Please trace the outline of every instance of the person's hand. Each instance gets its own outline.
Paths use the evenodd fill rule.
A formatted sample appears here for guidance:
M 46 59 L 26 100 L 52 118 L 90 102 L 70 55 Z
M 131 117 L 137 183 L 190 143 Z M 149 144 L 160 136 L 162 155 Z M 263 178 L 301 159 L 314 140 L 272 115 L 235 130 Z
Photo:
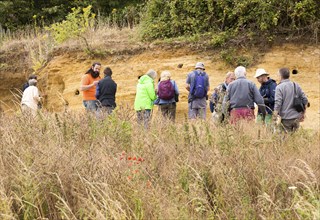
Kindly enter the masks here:
M 278 118 L 278 111 L 274 111 L 272 117 L 273 122 L 277 122 Z
M 299 122 L 303 122 L 304 121 L 306 116 L 306 112 L 305 111 L 300 114 Z
M 94 81 L 93 84 L 93 86 L 95 86 L 100 82 L 98 81 Z

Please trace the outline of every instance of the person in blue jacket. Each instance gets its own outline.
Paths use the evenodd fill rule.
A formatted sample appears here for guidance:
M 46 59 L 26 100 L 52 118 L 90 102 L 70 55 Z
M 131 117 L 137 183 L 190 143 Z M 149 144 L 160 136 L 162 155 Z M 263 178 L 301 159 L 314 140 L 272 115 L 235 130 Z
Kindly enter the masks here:
M 265 69 L 260 68 L 256 70 L 256 72 L 255 77 L 261 85 L 259 91 L 264 100 L 264 105 L 265 103 L 267 113 L 265 117 L 265 123 L 269 125 L 272 121 L 272 114 L 274 110 L 275 100 L 275 95 L 276 85 L 277 87 L 276 81 L 270 78 L 268 73 L 264 70 Z M 262 120 L 261 114 L 258 110 L 258 115 L 257 120 L 258 122 Z

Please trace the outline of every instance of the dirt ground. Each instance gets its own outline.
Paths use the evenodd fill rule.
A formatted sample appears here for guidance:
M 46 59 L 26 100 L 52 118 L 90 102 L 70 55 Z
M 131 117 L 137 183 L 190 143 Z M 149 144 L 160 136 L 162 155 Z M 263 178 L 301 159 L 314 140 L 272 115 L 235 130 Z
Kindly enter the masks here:
M 222 61 L 216 57 L 213 52 L 190 52 L 190 49 L 180 49 L 166 48 L 164 49 L 154 49 L 146 50 L 135 55 L 114 55 L 98 61 L 102 63 L 104 68 L 108 65 L 113 71 L 113 77 L 118 85 L 117 100 L 118 105 L 122 104 L 132 106 L 135 98 L 135 90 L 138 76 L 143 74 L 149 69 L 154 69 L 159 73 L 164 70 L 169 70 L 176 81 L 180 91 L 180 101 L 177 107 L 177 117 L 181 120 L 187 112 L 187 92 L 185 88 L 185 82 L 187 73 L 193 70 L 195 63 L 199 61 L 204 62 L 208 74 L 210 78 L 211 90 L 224 80 L 225 73 L 234 69 L 228 66 Z M 311 106 L 307 111 L 307 118 L 301 126 L 319 130 L 320 126 L 320 105 L 319 101 L 320 85 L 320 46 L 300 46 L 288 44 L 271 48 L 260 60 L 259 64 L 248 69 L 248 74 L 247 78 L 256 82 L 256 80 L 253 76 L 256 68 L 265 68 L 272 78 L 278 81 L 277 74 L 277 70 L 281 67 L 288 67 L 299 71 L 298 75 L 292 75 L 291 79 L 300 84 L 310 100 Z M 84 54 L 78 53 L 61 55 L 54 57 L 44 69 L 39 74 L 43 92 L 47 94 L 46 108 L 51 111 L 63 111 L 66 101 L 68 104 L 68 108 L 72 110 L 83 110 L 82 99 L 82 94 L 75 96 L 75 91 L 79 88 L 81 77 L 94 60 L 87 60 Z M 178 64 L 183 64 L 183 68 L 178 68 Z

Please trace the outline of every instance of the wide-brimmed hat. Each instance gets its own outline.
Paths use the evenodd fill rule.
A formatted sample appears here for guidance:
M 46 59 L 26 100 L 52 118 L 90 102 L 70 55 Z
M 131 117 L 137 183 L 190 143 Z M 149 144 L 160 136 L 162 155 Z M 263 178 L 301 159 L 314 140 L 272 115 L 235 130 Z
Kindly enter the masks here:
M 195 69 L 201 69 L 205 70 L 205 67 L 203 63 L 202 62 L 198 62 L 197 64 L 196 62 Z
M 257 78 L 263 75 L 269 75 L 265 70 L 265 69 L 260 68 L 258 69 L 257 69 L 254 77 Z

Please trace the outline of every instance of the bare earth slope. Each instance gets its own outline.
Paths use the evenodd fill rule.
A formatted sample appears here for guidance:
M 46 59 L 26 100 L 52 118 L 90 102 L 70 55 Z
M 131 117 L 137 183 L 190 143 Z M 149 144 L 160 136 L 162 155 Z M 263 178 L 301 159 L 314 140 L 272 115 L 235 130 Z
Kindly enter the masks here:
M 111 55 L 104 59 L 98 60 L 88 60 L 84 54 L 77 52 L 71 52 L 55 56 L 39 74 L 42 89 L 47 95 L 47 99 L 45 105 L 47 110 L 54 111 L 60 111 L 64 110 L 66 102 L 68 103 L 68 108 L 72 110 L 83 110 L 82 101 L 82 94 L 75 96 L 75 90 L 79 88 L 81 77 L 94 61 L 98 61 L 103 64 L 103 68 L 107 66 L 111 67 L 114 73 L 113 78 L 118 83 L 117 103 L 133 106 L 136 85 L 138 76 L 144 73 L 149 69 L 155 69 L 159 73 L 163 70 L 169 70 L 177 83 L 181 94 L 178 106 L 178 118 L 182 119 L 187 111 L 187 92 L 185 89 L 185 82 L 187 73 L 191 71 L 197 61 L 201 61 L 205 63 L 206 67 L 206 72 L 210 75 L 211 90 L 224 80 L 224 76 L 226 72 L 233 69 L 220 60 L 214 52 L 206 52 L 194 51 L 188 48 L 182 49 L 152 47 L 149 49 L 137 52 L 133 55 Z M 256 68 L 264 68 L 270 73 L 272 78 L 278 80 L 276 72 L 281 67 L 295 68 L 299 70 L 299 75 L 292 75 L 292 79 L 300 84 L 310 100 L 311 106 L 308 110 L 306 119 L 302 126 L 309 128 L 319 129 L 319 112 L 320 108 L 319 104 L 320 82 L 320 46 L 300 46 L 288 44 L 287 45 L 277 46 L 272 48 L 260 59 L 260 63 L 248 69 L 248 78 L 256 82 L 253 76 Z M 4 85 L 2 88 L 1 100 L 8 102 L 10 94 L 3 91 Z M 180 64 L 184 64 L 182 68 L 176 67 Z

